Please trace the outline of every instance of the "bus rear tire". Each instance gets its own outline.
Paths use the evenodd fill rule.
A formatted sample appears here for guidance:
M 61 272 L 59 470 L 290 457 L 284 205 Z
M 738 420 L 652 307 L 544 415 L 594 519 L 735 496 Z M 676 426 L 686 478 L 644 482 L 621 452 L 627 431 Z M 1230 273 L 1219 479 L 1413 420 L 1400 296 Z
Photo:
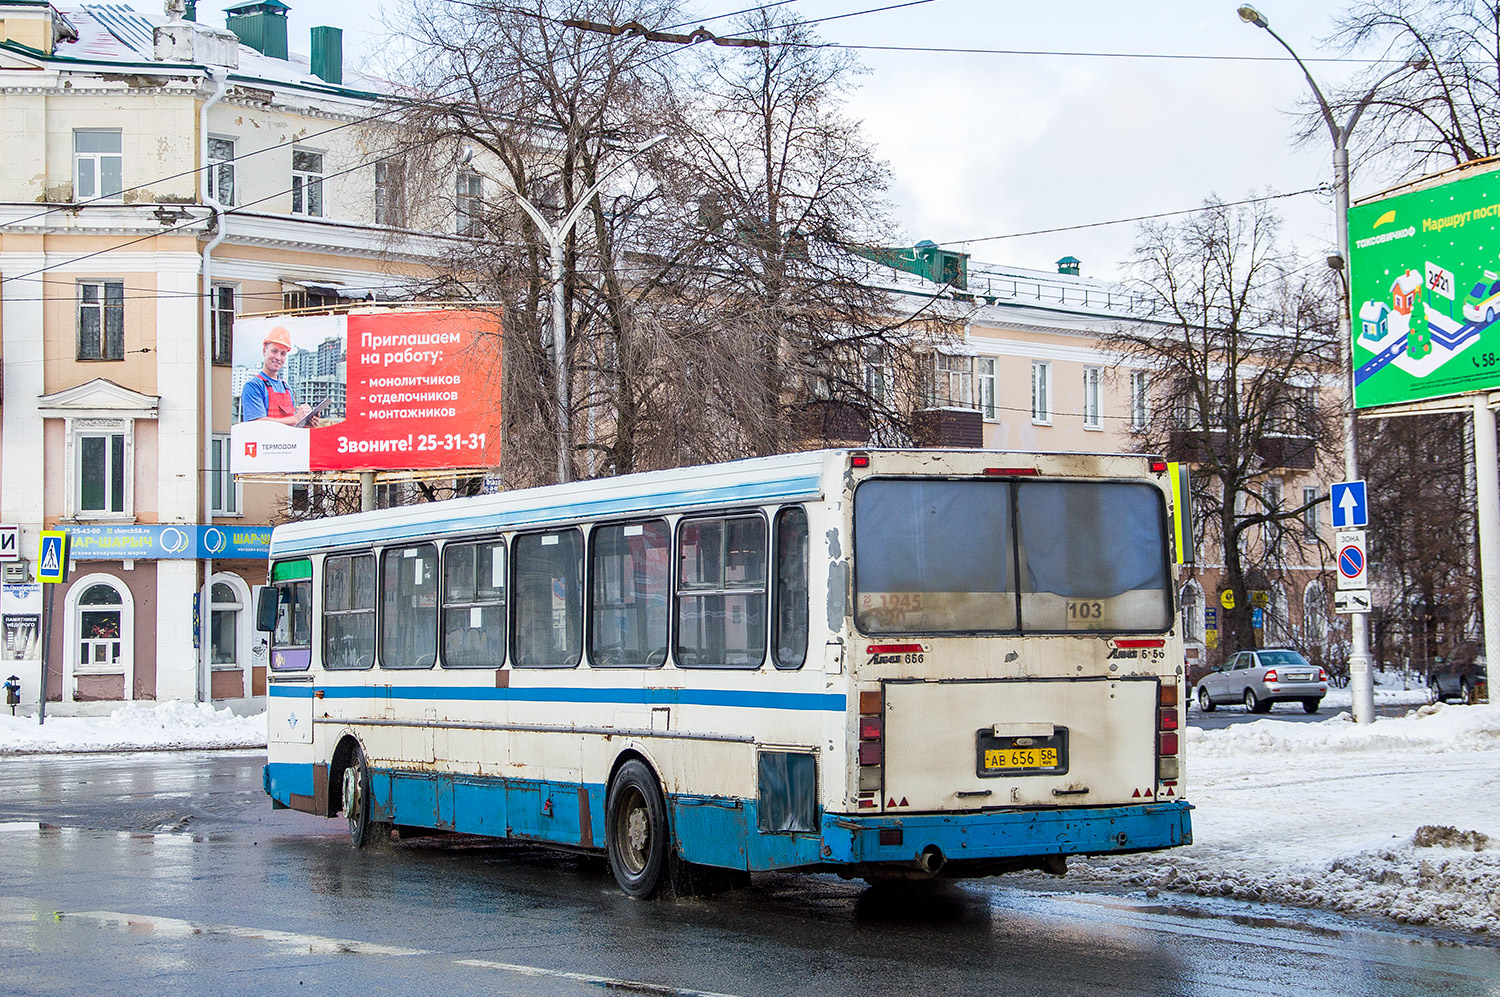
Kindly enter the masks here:
M 669 853 L 668 826 L 665 802 L 655 776 L 642 761 L 633 759 L 623 765 L 609 788 L 606 805 L 606 841 L 609 866 L 619 886 L 627 895 L 643 899 L 655 896 L 667 878 Z

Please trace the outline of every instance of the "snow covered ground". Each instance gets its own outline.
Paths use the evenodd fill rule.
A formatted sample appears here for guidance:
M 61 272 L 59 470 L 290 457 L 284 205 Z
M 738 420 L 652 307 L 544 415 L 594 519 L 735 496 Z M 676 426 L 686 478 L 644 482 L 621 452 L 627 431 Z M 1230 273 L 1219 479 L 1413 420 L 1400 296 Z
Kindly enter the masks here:
M 1500 934 L 1500 707 L 1432 705 L 1413 709 L 1405 716 L 1356 726 L 1345 713 L 1318 723 L 1260 720 L 1210 732 L 1188 726 L 1186 741 L 1188 798 L 1194 805 L 1194 845 L 1168 852 L 1072 862 L 1069 875 L 1124 885 L 1388 916 L 1402 922 Z
M 39 726 L 35 716 L 12 716 L 7 712 L 0 715 L 0 755 L 17 754 L 264 747 L 268 741 L 265 713 L 248 717 L 236 717 L 229 709 L 217 710 L 206 704 L 191 705 L 179 701 L 155 702 L 139 701 L 126 704 L 105 717 L 49 717 Z
M 1423 705 L 1402 716 L 1356 726 L 1345 713 L 1315 723 L 1262 719 L 1208 732 L 1191 726 L 1186 730 L 1187 796 L 1194 804 L 1194 845 L 1165 853 L 1072 861 L 1068 877 L 1120 886 L 1298 904 L 1500 936 L 1500 707 Z M 260 747 L 266 744 L 265 716 L 241 717 L 203 705 L 137 702 L 97 718 L 51 717 L 39 728 L 34 718 L 0 716 L 0 755 L 21 753 Z M 1377 703 L 1425 702 L 1425 692 L 1386 688 Z M 1332 690 L 1327 705 L 1339 705 L 1347 691 Z

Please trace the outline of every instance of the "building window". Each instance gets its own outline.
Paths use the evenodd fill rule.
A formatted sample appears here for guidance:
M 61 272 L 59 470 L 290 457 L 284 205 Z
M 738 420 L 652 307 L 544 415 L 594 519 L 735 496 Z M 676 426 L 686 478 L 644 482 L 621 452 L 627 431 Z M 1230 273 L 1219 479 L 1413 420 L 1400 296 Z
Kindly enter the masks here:
M 323 154 L 294 149 L 292 156 L 292 213 L 321 218 L 324 214 L 323 193 Z
M 457 235 L 469 237 L 480 237 L 483 233 L 483 192 L 482 179 L 478 174 L 465 173 L 458 176 L 457 183 Z
M 1131 429 L 1136 430 L 1142 430 L 1146 427 L 1149 416 L 1148 398 L 1149 384 L 1149 374 L 1144 371 L 1134 371 L 1131 375 Z
M 975 376 L 977 393 L 976 400 L 984 421 L 998 421 L 998 397 L 996 373 L 996 359 L 991 357 L 981 357 L 975 359 Z
M 238 515 L 240 510 L 239 495 L 239 487 L 229 469 L 230 465 L 229 453 L 230 439 L 229 435 L 215 435 L 211 440 L 210 448 L 211 460 L 210 474 L 211 480 L 211 503 L 213 516 Z
M 1302 503 L 1304 507 L 1302 517 L 1304 536 L 1310 540 L 1316 540 L 1319 534 L 1318 491 L 1316 487 L 1303 487 L 1302 492 Z
M 1083 424 L 1085 429 L 1098 430 L 1102 428 L 1101 404 L 1100 367 L 1084 367 L 1083 372 Z
M 940 354 L 933 354 L 933 371 L 932 388 L 928 400 L 930 406 L 973 408 L 973 357 Z
M 405 227 L 404 203 L 403 165 L 398 159 L 376 162 L 374 169 L 374 220 L 376 224 L 397 227 Z
M 1321 583 L 1314 581 L 1308 585 L 1304 592 L 1303 621 L 1304 641 L 1321 645 L 1328 638 L 1329 624 L 1326 594 Z
M 124 355 L 123 344 L 123 283 L 116 281 L 80 282 L 79 288 L 77 360 L 122 360 Z
M 237 652 L 240 612 L 243 606 L 234 588 L 225 582 L 214 582 L 211 587 L 210 638 L 210 666 L 230 668 L 238 667 Z
M 1263 493 L 1263 501 L 1265 505 L 1265 514 L 1272 517 L 1279 515 L 1283 506 L 1283 481 L 1273 478 L 1266 481 Z M 1274 548 L 1279 545 L 1282 533 L 1282 523 L 1278 520 L 1273 519 L 1264 524 L 1264 541 L 1269 548 Z
M 208 188 L 210 196 L 223 206 L 227 207 L 235 205 L 235 145 L 233 140 L 210 137 L 208 141 Z
M 232 362 L 232 342 L 236 303 L 235 287 L 231 285 L 215 284 L 212 291 L 212 301 L 210 313 L 212 328 L 212 363 L 226 365 Z
M 78 600 L 78 658 L 74 670 L 79 673 L 119 673 L 124 671 L 126 647 L 124 639 L 124 601 L 119 591 L 111 584 L 97 583 L 88 587 Z
M 1032 422 L 1038 425 L 1051 425 L 1052 420 L 1051 403 L 1051 363 L 1042 361 L 1032 361 Z
M 1205 608 L 1202 590 L 1195 581 L 1190 580 L 1181 588 L 1181 622 L 1184 641 L 1191 643 L 1201 643 L 1203 639 L 1204 610 Z
M 118 130 L 74 130 L 74 201 L 121 198 L 123 188 L 122 133 Z
M 889 377 L 883 351 L 876 347 L 870 347 L 865 350 L 864 382 L 867 399 L 871 406 L 885 406 L 888 397 Z
M 126 441 L 124 432 L 111 433 L 79 432 L 74 440 L 78 455 L 78 479 L 77 510 L 81 515 L 104 513 L 124 513 L 126 509 Z

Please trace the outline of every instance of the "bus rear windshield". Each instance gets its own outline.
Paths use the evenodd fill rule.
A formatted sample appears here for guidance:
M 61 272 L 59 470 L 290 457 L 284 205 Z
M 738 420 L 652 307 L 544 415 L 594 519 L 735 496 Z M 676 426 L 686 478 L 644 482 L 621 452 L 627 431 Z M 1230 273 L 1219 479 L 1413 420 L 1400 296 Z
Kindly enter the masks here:
M 1166 518 L 1162 493 L 1146 483 L 1091 481 L 980 481 L 873 479 L 858 486 L 854 506 L 856 624 L 865 633 L 1101 632 L 1162 632 L 1171 625 Z

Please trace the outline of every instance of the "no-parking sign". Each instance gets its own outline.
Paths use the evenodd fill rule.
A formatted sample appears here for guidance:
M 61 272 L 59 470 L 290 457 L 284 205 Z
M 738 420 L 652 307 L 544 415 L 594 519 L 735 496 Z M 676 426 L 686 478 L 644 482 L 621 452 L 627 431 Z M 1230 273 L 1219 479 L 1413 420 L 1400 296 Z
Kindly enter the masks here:
M 1364 589 L 1368 587 L 1366 581 L 1367 562 L 1366 551 L 1366 532 L 1362 530 L 1336 532 L 1337 567 L 1339 575 L 1338 580 L 1338 589 Z

